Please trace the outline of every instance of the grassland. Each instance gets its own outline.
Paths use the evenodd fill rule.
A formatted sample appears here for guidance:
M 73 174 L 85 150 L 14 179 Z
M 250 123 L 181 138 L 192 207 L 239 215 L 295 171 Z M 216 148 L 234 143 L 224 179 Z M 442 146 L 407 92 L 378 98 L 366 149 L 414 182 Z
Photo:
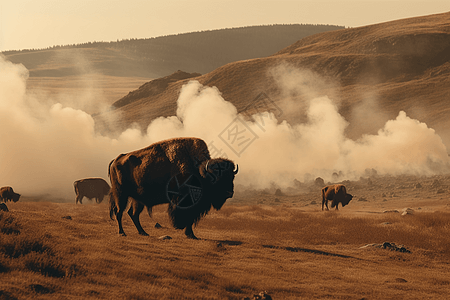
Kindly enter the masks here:
M 123 220 L 128 237 L 118 236 L 116 222 L 109 219 L 107 203 L 93 204 L 86 200 L 82 206 L 70 203 L 34 202 L 32 196 L 8 205 L 10 212 L 0 212 L 0 299 L 242 299 L 266 290 L 274 299 L 447 299 L 450 289 L 450 211 L 448 198 L 434 191 L 437 178 L 393 178 L 375 181 L 376 189 L 363 188 L 363 182 L 350 182 L 351 192 L 356 195 L 352 203 L 338 211 L 321 211 L 316 187 L 312 186 L 304 194 L 275 196 L 269 191 L 247 194 L 243 190 L 219 211 L 212 212 L 201 221 L 194 231 L 201 240 L 187 240 L 183 233 L 172 228 L 163 205 L 154 209 L 153 217 L 141 216 L 143 226 L 151 236 L 145 237 L 139 236 L 127 215 Z M 386 242 L 402 245 L 412 253 L 405 253 L 372 247 L 360 248 L 368 244 Z M 405 207 L 414 208 L 414 214 L 403 216 L 399 213 L 381 213 L 386 210 L 400 210 Z M 423 188 L 406 188 L 420 181 Z M 439 181 L 444 185 L 448 177 L 439 177 Z M 157 221 L 162 225 L 161 229 L 152 228 Z M 165 240 L 159 238 L 167 235 L 173 238 Z M 263 199 L 266 204 L 255 204 Z
M 8 203 L 9 212 L 0 212 L 0 299 L 242 299 L 266 290 L 274 299 L 447 299 L 450 291 L 450 176 L 417 177 L 413 176 L 385 176 L 344 183 L 355 200 L 339 211 L 320 211 L 320 186 L 301 184 L 292 189 L 279 191 L 275 189 L 253 191 L 237 185 L 235 196 L 227 202 L 222 210 L 211 212 L 194 229 L 199 241 L 187 240 L 183 233 L 172 228 L 163 206 L 154 209 L 153 218 L 142 215 L 142 225 L 151 236 L 139 236 L 128 216 L 123 217 L 127 237 L 119 236 L 116 222 L 109 219 L 107 204 L 93 204 L 86 200 L 84 205 L 57 202 L 46 196 L 24 195 L 18 203 Z M 63 63 L 56 62 L 49 68 L 41 70 L 39 64 L 28 81 L 28 91 L 44 94 L 60 102 L 95 114 L 104 104 L 108 105 L 149 80 L 134 74 L 101 73 L 106 75 L 91 73 L 67 72 Z M 424 60 L 433 53 L 425 51 L 422 56 L 425 68 L 404 79 L 402 71 L 396 81 L 376 82 L 374 93 L 383 99 L 382 106 L 386 111 L 397 114 L 399 109 L 412 109 L 431 115 L 430 119 L 422 118 L 434 128 L 449 128 L 440 119 L 446 120 L 448 81 L 448 39 L 434 41 L 443 49 L 442 61 Z M 336 60 L 335 48 L 325 47 L 320 61 L 312 55 L 302 58 L 302 44 L 296 44 L 287 52 L 264 59 L 232 63 L 203 76 L 201 82 L 206 85 L 214 85 L 240 109 L 255 97 L 250 92 L 272 91 L 266 80 L 267 64 L 279 58 L 310 62 L 318 67 L 327 66 L 330 73 L 359 79 L 359 72 L 349 74 L 339 71 L 339 66 L 353 66 L 346 60 Z M 146 115 L 141 121 L 149 122 L 155 116 L 172 115 L 179 89 L 173 84 L 149 105 L 143 100 L 120 112 L 127 123 L 139 121 L 134 115 Z M 336 32 L 330 43 L 340 45 L 339 39 L 360 43 L 359 47 L 349 47 L 352 51 L 369 49 L 379 35 L 369 36 L 368 41 L 344 34 L 363 32 L 366 28 Z M 356 92 L 372 85 L 343 86 L 343 108 L 349 115 L 351 106 L 361 94 Z M 445 14 L 429 21 L 417 19 L 418 24 L 428 24 L 432 30 L 446 30 L 449 16 Z M 405 31 L 393 37 L 401 41 L 416 41 L 417 28 L 406 31 L 412 25 L 406 20 Z M 403 245 L 410 253 L 393 251 L 364 245 L 387 242 Z M 384 23 L 376 33 L 390 33 L 392 26 Z M 400 211 L 407 207 L 414 209 L 414 214 L 402 216 Z M 360 52 L 361 61 L 373 54 Z M 101 63 L 115 70 L 104 58 Z M 153 228 L 156 222 L 162 225 L 161 229 Z M 344 59 L 353 59 L 343 52 Z M 81 98 L 86 99 L 83 103 L 76 102 Z M 173 239 L 159 239 L 168 235 Z M 240 84 L 232 84 L 231 78 Z M 317 48 L 313 54 L 321 53 Z
M 153 78 L 135 77 L 121 77 L 98 74 L 86 74 L 84 75 L 77 75 L 61 77 L 30 77 L 27 81 L 27 92 L 32 95 L 36 95 L 40 99 L 45 99 L 50 102 L 58 103 L 85 111 L 90 114 L 95 114 L 105 110 L 113 103 L 135 89 L 152 79 Z

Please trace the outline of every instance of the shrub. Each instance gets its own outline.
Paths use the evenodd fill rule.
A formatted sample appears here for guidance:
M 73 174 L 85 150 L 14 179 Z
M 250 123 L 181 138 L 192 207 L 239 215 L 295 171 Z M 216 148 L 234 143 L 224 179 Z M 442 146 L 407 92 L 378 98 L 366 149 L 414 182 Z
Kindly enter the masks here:
M 15 220 L 12 216 L 7 213 L 3 212 L 0 212 L 0 232 L 4 234 L 19 234 L 20 232 L 20 226 Z
M 0 256 L 0 273 L 4 273 L 9 271 L 9 269 L 8 265 L 5 260 L 3 256 Z
M 10 293 L 6 291 L 0 290 L 0 300 L 4 300 L 2 299 L 9 300 L 15 300 L 19 298 L 17 298 Z
M 45 294 L 51 293 L 55 292 L 51 289 L 40 284 L 31 284 L 29 287 L 30 289 L 36 293 L 41 294 Z
M 32 252 L 39 252 L 37 253 L 49 252 L 52 250 L 42 242 L 39 238 L 23 236 L 24 235 L 19 235 L 13 237 L 3 239 L 0 243 L 0 252 L 7 256 L 11 258 L 17 258 L 21 256 L 26 255 Z
M 54 277 L 64 277 L 66 274 L 66 269 L 61 259 L 50 254 L 48 252 L 40 253 L 33 252 L 29 254 L 24 257 L 24 264 L 25 268 L 31 271 L 40 273 L 45 276 Z

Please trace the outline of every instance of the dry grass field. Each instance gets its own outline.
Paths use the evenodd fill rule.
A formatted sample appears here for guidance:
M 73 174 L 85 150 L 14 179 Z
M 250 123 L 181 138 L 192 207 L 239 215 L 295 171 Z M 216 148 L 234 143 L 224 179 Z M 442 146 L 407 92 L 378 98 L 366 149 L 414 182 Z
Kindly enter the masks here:
M 228 201 L 222 210 L 213 212 L 202 219 L 194 231 L 201 240 L 187 240 L 183 233 L 172 228 L 163 205 L 155 208 L 151 219 L 144 213 L 140 218 L 150 237 L 139 236 L 129 217 L 124 216 L 125 237 L 118 235 L 116 222 L 109 219 L 107 200 L 99 205 L 85 199 L 83 204 L 49 202 L 45 198 L 25 197 L 16 203 L 8 203 L 9 212 L 0 212 L 0 299 L 244 299 L 265 290 L 274 299 L 447 299 L 450 290 L 450 201 L 447 196 L 450 176 L 422 177 L 404 177 L 382 177 L 346 182 L 349 192 L 355 196 L 349 205 L 337 211 L 321 211 L 319 187 L 312 184 L 289 194 L 270 191 L 244 191 L 237 188 L 236 196 Z M 386 242 L 402 245 L 411 253 L 372 247 L 362 247 L 368 244 L 382 244 Z M 400 211 L 407 207 L 414 209 L 414 214 L 402 216 Z M 157 221 L 163 226 L 159 229 L 153 228 Z M 159 239 L 167 235 L 173 239 Z
M 450 290 L 450 174 L 431 176 L 382 176 L 370 170 L 357 181 L 342 181 L 354 198 L 347 207 L 328 211 L 321 211 L 321 185 L 312 180 L 293 180 L 289 188 L 279 189 L 275 184 L 263 190 L 251 190 L 241 181 L 236 180 L 234 197 L 228 200 L 220 211 L 211 211 L 193 230 L 200 240 L 188 240 L 183 233 L 172 228 L 164 205 L 154 208 L 152 217 L 142 213 L 141 222 L 149 237 L 140 236 L 128 215 L 123 218 L 126 237 L 119 235 L 116 221 L 109 219 L 108 199 L 99 205 L 85 199 L 84 204 L 75 204 L 75 194 L 71 200 L 43 195 L 26 194 L 32 189 L 23 182 L 56 187 L 59 179 L 80 169 L 89 177 L 96 166 L 106 172 L 106 164 L 99 163 L 113 144 L 97 142 L 107 140 L 106 135 L 92 134 L 90 122 L 73 122 L 85 125 L 92 137 L 80 146 L 70 142 L 78 128 L 50 119 L 47 124 L 38 117 L 23 130 L 19 122 L 6 124 L 3 137 L 24 131 L 23 139 L 15 137 L 2 154 L 2 186 L 13 180 L 16 191 L 24 194 L 17 203 L 7 202 L 8 212 L 0 211 L 0 299 L 252 299 L 253 295 L 265 291 L 274 299 L 449 299 Z M 321 92 L 313 97 L 327 94 L 339 103 L 339 112 L 350 124 L 344 135 L 354 139 L 379 129 L 402 110 L 415 119 L 434 129 L 448 149 L 450 144 L 448 111 L 450 62 L 450 12 L 433 16 L 402 20 L 364 27 L 339 30 L 306 38 L 269 57 L 233 62 L 196 78 L 203 86 L 216 86 L 224 100 L 230 101 L 241 113 L 262 90 L 279 103 L 286 97 L 291 97 L 296 109 L 283 108 L 283 118 L 293 125 L 304 122 L 305 100 L 311 95 L 301 87 Z M 27 95 L 35 95 L 40 101 L 59 102 L 66 106 L 84 110 L 94 117 L 97 132 L 123 131 L 136 122 L 144 128 L 158 116 L 175 116 L 180 88 L 188 80 L 168 81 L 164 88 L 152 94 L 154 84 L 143 85 L 151 78 L 121 76 L 64 73 L 64 63 L 49 66 L 61 70 L 61 77 L 31 76 L 27 82 Z M 310 69 L 326 79 L 332 77 L 336 85 L 323 81 L 295 85 L 286 96 L 269 70 L 295 74 L 295 68 Z M 258 160 L 256 172 L 239 162 L 242 167 L 239 176 L 255 176 L 275 165 L 285 156 L 294 155 L 286 151 L 268 159 Z M 114 110 L 102 110 L 134 89 L 145 96 Z M 430 146 L 428 139 L 408 147 L 398 148 L 401 155 Z M 427 156 L 432 167 L 427 174 L 446 169 L 440 163 L 446 161 Z M 68 109 L 74 119 L 86 116 Z M 69 131 L 48 130 L 63 126 L 71 127 Z M 385 158 L 369 158 L 381 165 Z M 355 160 L 354 168 L 365 165 L 359 160 Z M 15 115 L 4 109 L 4 117 Z M 83 156 L 91 148 L 93 157 Z M 102 64 L 114 69 L 107 61 L 100 60 Z M 270 145 L 285 150 L 281 143 Z M 255 153 L 267 150 L 255 146 Z M 319 159 L 298 156 L 298 160 Z M 336 182 L 345 179 L 336 173 Z M 437 149 L 424 149 L 426 155 Z M 377 105 L 370 106 L 372 95 Z M 20 184 L 29 189 L 22 193 Z M 286 63 L 291 67 L 275 68 Z M 60 120 L 73 120 L 65 115 Z M 41 169 L 50 164 L 54 169 Z M 372 118 L 378 111 L 380 118 Z M 412 134 L 407 141 L 416 139 Z
M 30 77 L 27 81 L 27 89 L 30 94 L 36 94 L 40 99 L 45 98 L 51 101 L 82 110 L 90 114 L 95 114 L 100 112 L 125 95 L 152 79 L 153 78 L 133 77 L 125 77 L 111 76 L 99 74 L 77 75 L 59 77 Z M 85 99 L 81 103 L 80 99 Z

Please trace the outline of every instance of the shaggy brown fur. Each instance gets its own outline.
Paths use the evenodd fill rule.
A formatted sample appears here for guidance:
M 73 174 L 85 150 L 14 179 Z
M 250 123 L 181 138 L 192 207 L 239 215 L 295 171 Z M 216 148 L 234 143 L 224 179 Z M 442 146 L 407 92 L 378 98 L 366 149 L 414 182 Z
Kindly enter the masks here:
M 100 178 L 84 178 L 86 179 L 81 179 L 74 182 L 74 187 L 76 195 L 76 205 L 79 201 L 81 205 L 83 197 L 90 199 L 95 198 L 97 203 L 101 203 L 106 195 L 108 195 L 110 191 L 110 187 L 108 183 L 104 179 Z
M 332 185 L 324 187 L 322 190 L 322 210 L 324 210 L 324 205 L 326 206 L 326 210 L 328 210 L 328 201 L 330 200 L 332 201 L 331 205 L 332 209 L 335 206 L 337 211 L 338 209 L 338 204 L 341 203 L 343 207 L 347 205 L 352 199 L 354 197 L 350 194 L 347 194 L 345 185 L 340 184 L 335 184 L 337 185 Z
M 211 159 L 206 143 L 202 140 L 197 138 L 176 138 L 155 143 L 143 149 L 120 155 L 109 164 L 109 174 L 111 183 L 110 202 L 110 217 L 116 216 L 119 227 L 119 234 L 125 235 L 122 225 L 122 217 L 130 196 L 132 205 L 128 212 L 140 234 L 147 235 L 140 224 L 139 216 L 145 205 L 150 213 L 153 206 L 169 202 L 168 212 L 174 227 L 180 229 L 185 229 L 185 234 L 190 238 L 196 238 L 192 230 L 192 225 L 196 224 L 211 208 L 220 209 L 227 199 L 233 197 L 234 187 L 233 182 L 235 174 L 233 161 L 225 159 Z M 184 206 L 181 202 L 180 196 L 174 195 L 168 196 L 168 187 L 174 177 L 187 179 L 191 176 L 201 187 L 201 196 L 196 204 Z M 190 189 L 184 185 L 183 189 Z
M 0 188 L 0 201 L 6 202 L 9 201 L 17 202 L 19 199 L 21 195 L 14 192 L 12 187 L 8 186 Z

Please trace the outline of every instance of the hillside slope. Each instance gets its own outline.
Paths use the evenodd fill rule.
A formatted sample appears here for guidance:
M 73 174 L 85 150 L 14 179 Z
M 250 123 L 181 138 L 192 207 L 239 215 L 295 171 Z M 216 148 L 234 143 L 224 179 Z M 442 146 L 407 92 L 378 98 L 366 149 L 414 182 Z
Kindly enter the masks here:
M 450 94 L 450 13 L 440 14 L 399 20 L 367 26 L 321 33 L 304 38 L 276 53 L 267 57 L 240 61 L 227 64 L 195 79 L 204 85 L 217 87 L 225 100 L 230 101 L 241 111 L 260 93 L 264 92 L 272 99 L 278 103 L 283 110 L 282 118 L 293 124 L 301 122 L 304 116 L 303 104 L 313 96 L 327 95 L 339 105 L 341 114 L 351 123 L 347 130 L 349 137 L 355 138 L 379 129 L 389 119 L 395 118 L 400 110 L 404 110 L 411 117 L 426 123 L 440 134 L 447 146 L 450 146 L 450 123 L 448 102 Z M 175 115 L 177 97 L 181 86 L 190 79 L 174 82 L 158 94 L 136 100 L 131 104 L 101 116 L 104 119 L 121 116 L 119 124 L 123 129 L 135 121 L 145 128 L 151 120 L 159 116 Z M 290 104 L 294 103 L 297 108 L 293 110 L 284 105 L 286 98 Z
M 295 24 L 291 25 L 271 25 L 224 29 L 165 36 L 147 39 L 135 39 L 112 42 L 91 42 L 77 45 L 55 46 L 48 49 L 38 50 L 11 51 L 2 53 L 12 62 L 24 64 L 30 72 L 30 77 L 56 77 L 95 73 L 105 75 L 129 77 L 134 76 L 153 78 L 166 76 L 180 69 L 187 72 L 194 72 L 207 73 L 229 62 L 271 55 L 298 40 L 306 36 L 330 30 L 342 29 L 342 26 L 321 25 L 306 25 Z

